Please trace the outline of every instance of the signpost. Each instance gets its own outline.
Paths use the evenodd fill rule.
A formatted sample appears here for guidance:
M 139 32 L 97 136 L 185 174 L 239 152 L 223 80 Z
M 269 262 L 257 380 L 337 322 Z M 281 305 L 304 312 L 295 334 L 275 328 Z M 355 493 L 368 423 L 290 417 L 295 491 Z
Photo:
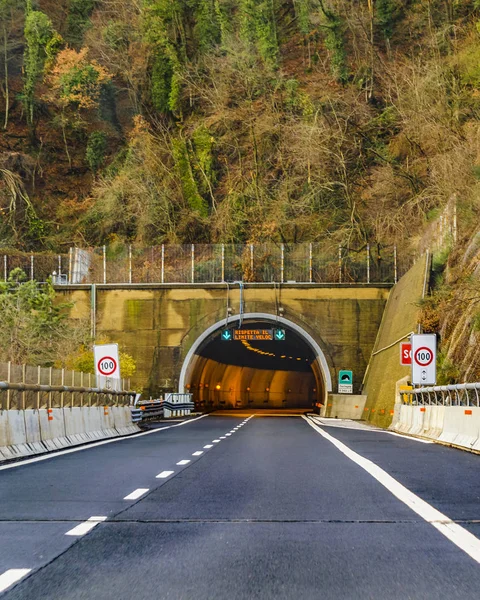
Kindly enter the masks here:
M 349 370 L 342 370 L 339 372 L 338 385 L 338 393 L 343 394 L 341 393 L 353 394 L 353 372 Z
M 102 345 L 94 345 L 94 359 L 97 387 L 110 390 L 120 391 L 121 386 L 118 344 L 106 344 Z
M 400 346 L 400 364 L 403 366 L 410 366 L 412 363 L 411 343 L 407 342 L 405 343 L 401 343 Z
M 411 336 L 412 375 L 412 384 L 427 385 L 432 385 L 436 384 L 436 366 L 437 342 L 435 334 L 415 334 Z

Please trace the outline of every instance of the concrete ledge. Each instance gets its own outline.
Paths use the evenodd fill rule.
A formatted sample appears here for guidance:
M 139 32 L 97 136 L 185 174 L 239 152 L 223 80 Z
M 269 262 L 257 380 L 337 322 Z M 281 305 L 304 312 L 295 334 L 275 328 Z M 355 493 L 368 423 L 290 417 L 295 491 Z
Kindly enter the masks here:
M 62 449 L 91 442 L 132 434 L 140 431 L 137 425 L 132 423 L 129 407 L 72 407 L 74 408 L 29 410 L 21 411 L 14 410 L 6 411 L 0 411 L 0 461 L 24 457 Z
M 327 405 L 323 407 L 321 416 L 333 418 L 359 420 L 363 419 L 363 413 L 367 397 L 366 395 L 334 394 L 328 394 Z

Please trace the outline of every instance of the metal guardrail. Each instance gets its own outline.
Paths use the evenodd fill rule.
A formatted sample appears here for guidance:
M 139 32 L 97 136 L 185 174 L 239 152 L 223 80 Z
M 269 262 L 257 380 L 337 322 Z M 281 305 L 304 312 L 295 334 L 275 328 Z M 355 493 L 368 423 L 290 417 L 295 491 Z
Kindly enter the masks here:
M 133 391 L 116 391 L 99 388 L 76 386 L 32 384 L 26 383 L 19 383 L 0 381 L 0 392 L 5 392 L 8 394 L 11 392 L 20 392 L 24 396 L 29 393 L 34 395 L 34 401 L 27 404 L 29 408 L 38 409 L 43 407 L 48 408 L 60 408 L 76 406 L 103 406 L 108 405 L 123 406 L 131 404 L 137 394 Z M 21 404 L 23 411 L 27 406 L 25 398 Z M 9 400 L 7 395 L 7 404 L 6 409 L 11 408 Z M 65 400 L 65 394 L 69 394 L 70 398 Z M 1 396 L 0 398 L 0 408 L 2 407 Z M 17 410 L 21 407 L 17 405 Z
M 145 400 L 141 401 L 138 395 L 131 409 L 132 417 L 132 421 L 137 423 L 150 418 L 159 418 L 177 416 L 188 416 L 194 408 L 194 404 L 192 400 L 192 394 L 188 393 L 183 394 L 175 393 L 168 393 L 165 399 Z
M 401 400 L 403 404 L 429 405 L 452 406 L 480 406 L 480 381 L 473 383 L 455 384 L 443 386 L 432 386 L 400 391 Z

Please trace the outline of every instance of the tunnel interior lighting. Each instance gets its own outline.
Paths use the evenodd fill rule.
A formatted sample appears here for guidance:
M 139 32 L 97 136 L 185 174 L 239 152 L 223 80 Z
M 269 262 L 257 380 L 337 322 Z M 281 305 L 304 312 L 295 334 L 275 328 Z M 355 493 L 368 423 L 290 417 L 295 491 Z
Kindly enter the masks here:
M 219 384 L 216 385 L 216 390 L 220 390 L 221 389 L 221 385 Z

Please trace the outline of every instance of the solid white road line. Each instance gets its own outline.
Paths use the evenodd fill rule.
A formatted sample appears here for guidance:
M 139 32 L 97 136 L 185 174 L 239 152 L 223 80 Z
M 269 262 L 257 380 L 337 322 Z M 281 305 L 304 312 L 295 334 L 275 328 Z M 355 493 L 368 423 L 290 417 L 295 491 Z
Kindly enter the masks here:
M 0 593 L 6 590 L 15 583 L 17 582 L 31 572 L 31 569 L 9 569 L 0 575 Z
M 193 453 L 192 456 L 199 456 L 203 454 L 205 452 L 201 451 L 197 451 Z
M 163 479 L 168 477 L 174 473 L 174 471 L 170 471 L 166 470 L 167 471 L 163 471 L 156 476 L 156 478 Z
M 306 417 L 302 415 L 309 425 L 351 460 L 365 470 L 396 497 L 416 513 L 477 562 L 480 563 L 480 540 L 461 526 L 455 523 L 448 517 L 430 505 L 396 480 L 376 464 L 353 451 L 347 446 L 323 430 Z
M 124 498 L 124 500 L 135 500 L 139 498 L 145 494 L 149 491 L 149 488 L 138 488 Z
M 86 521 L 82 523 L 65 533 L 65 535 L 74 536 L 82 536 L 90 531 L 100 523 L 108 519 L 106 516 L 92 516 Z
M 205 449 L 209 449 L 213 447 L 213 444 L 208 444 L 203 447 Z
M 208 414 L 179 423 L 159 429 L 155 429 L 137 434 L 127 436 L 119 437 L 85 445 L 85 446 L 67 449 L 68 450 L 57 451 L 50 454 L 44 455 L 34 458 L 27 459 L 22 461 L 6 465 L 0 466 L 0 471 L 20 467 L 26 465 L 51 459 L 64 455 L 87 450 L 104 445 L 122 441 L 135 439 L 144 436 L 162 432 L 173 428 L 186 425 L 209 416 Z
M 176 463 L 177 465 L 182 466 L 187 464 L 192 461 L 188 460 L 184 460 L 186 459 L 182 460 Z

